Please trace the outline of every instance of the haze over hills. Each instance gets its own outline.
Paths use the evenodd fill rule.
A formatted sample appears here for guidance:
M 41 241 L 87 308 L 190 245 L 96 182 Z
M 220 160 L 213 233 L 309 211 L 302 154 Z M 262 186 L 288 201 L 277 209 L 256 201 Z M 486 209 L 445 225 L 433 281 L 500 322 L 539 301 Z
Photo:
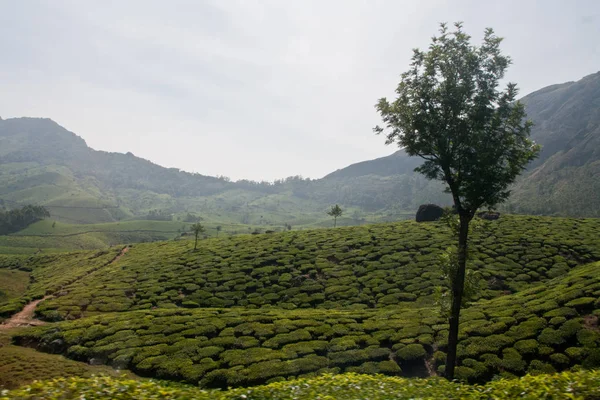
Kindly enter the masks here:
M 355 224 L 370 220 L 393 220 L 412 213 L 422 203 L 450 204 L 450 200 L 439 183 L 428 181 L 412 170 L 422 162 L 419 158 L 409 157 L 401 150 L 387 157 L 356 163 L 315 180 L 292 177 L 272 183 L 245 181 L 232 182 L 225 178 L 219 178 L 162 167 L 129 153 L 111 153 L 90 149 L 83 139 L 49 119 L 15 118 L 0 121 L 0 206 L 7 208 L 29 203 L 46 205 L 56 220 L 72 223 L 95 223 L 144 218 L 157 219 L 183 219 L 187 213 L 195 213 L 209 222 L 234 224 L 274 226 L 287 224 L 300 226 L 323 223 L 325 208 L 337 202 L 347 209 L 345 224 Z M 544 147 L 542 153 L 514 188 L 514 193 L 506 207 L 511 211 L 535 214 L 555 214 L 571 216 L 600 216 L 600 72 L 587 76 L 579 81 L 549 86 L 523 97 L 529 117 L 535 124 L 532 133 L 533 139 Z
M 162 167 L 128 153 L 109 153 L 88 148 L 84 140 L 49 119 L 18 118 L 0 121 L 0 165 L 0 198 L 6 206 L 30 203 L 45 205 L 58 220 L 79 223 L 109 222 L 135 217 L 144 217 L 155 210 L 170 218 L 172 214 L 193 212 L 224 223 L 261 224 L 305 224 L 323 220 L 325 208 L 333 203 L 340 203 L 347 207 L 355 207 L 353 218 L 359 221 L 363 216 L 362 212 L 377 212 L 383 210 L 411 210 L 423 202 L 436 202 L 442 198 L 436 185 L 411 172 L 419 161 L 412 159 L 395 167 L 389 162 L 390 169 L 354 175 L 339 171 L 319 180 L 314 180 L 291 177 L 274 183 L 246 181 L 231 182 L 226 178 L 211 177 Z M 412 193 L 415 188 L 421 189 L 419 193 Z

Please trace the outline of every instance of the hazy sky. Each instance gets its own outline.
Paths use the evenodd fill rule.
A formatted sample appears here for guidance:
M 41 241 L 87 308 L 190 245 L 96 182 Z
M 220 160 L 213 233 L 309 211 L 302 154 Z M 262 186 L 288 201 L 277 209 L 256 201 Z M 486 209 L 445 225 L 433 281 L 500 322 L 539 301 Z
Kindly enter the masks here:
M 523 95 L 547 85 L 575 80 L 600 69 L 600 0 L 439 1 L 277 0 L 152 1 L 60 0 L 0 0 L 0 117 L 25 116 L 49 117 L 84 138 L 93 149 L 132 153 L 162 165 L 205 174 L 268 180 L 294 175 L 318 177 L 352 163 L 389 154 L 396 149 L 384 145 L 384 138 L 373 135 L 372 127 L 380 121 L 373 106 L 379 97 L 392 96 L 401 72 L 407 69 L 412 47 L 426 48 L 442 21 L 464 21 L 465 30 L 478 42 L 485 26 L 493 27 L 505 39 L 503 49 L 514 61 L 507 78 L 518 83 Z

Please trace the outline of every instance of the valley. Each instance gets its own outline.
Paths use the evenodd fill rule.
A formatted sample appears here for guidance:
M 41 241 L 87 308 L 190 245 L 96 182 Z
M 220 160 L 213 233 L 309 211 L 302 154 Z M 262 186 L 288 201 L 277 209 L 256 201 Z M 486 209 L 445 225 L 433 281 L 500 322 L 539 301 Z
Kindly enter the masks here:
M 396 399 L 432 398 L 482 399 L 600 398 L 600 71 L 579 80 L 546 86 L 519 99 L 515 83 L 499 88 L 511 59 L 498 50 L 502 39 L 486 28 L 481 47 L 471 45 L 459 22 L 449 28 L 443 23 L 427 51 L 416 50 L 391 102 L 381 97 L 374 106 L 383 125 L 371 129 L 397 148 L 384 157 L 358 162 L 316 178 L 293 176 L 272 181 L 236 180 L 164 167 L 124 149 L 122 153 L 95 150 L 81 137 L 48 118 L 0 118 L 0 399 L 328 399 Z M 316 160 L 316 144 L 334 152 L 339 141 L 356 138 L 352 119 L 318 124 L 314 112 L 284 122 L 276 120 L 281 111 L 273 104 L 268 108 L 269 133 L 257 128 L 259 118 L 242 113 L 222 114 L 218 112 L 221 124 L 244 123 L 244 139 L 261 132 L 261 157 L 250 152 L 235 165 L 253 172 L 259 161 L 276 171 L 270 151 L 287 142 L 305 167 Z M 191 129 L 217 110 L 195 104 L 193 122 L 174 121 L 162 135 L 175 135 L 178 128 L 216 139 L 231 132 L 206 124 L 207 133 Z M 194 157 L 196 163 L 208 152 L 219 167 L 230 148 L 203 146 Z M 311 133 L 288 142 L 283 139 L 310 119 Z M 175 160 L 184 154 L 181 139 L 166 150 Z M 120 126 L 107 116 L 118 136 L 134 125 Z M 313 149 L 298 145 L 312 136 Z M 153 127 L 138 140 L 153 139 Z

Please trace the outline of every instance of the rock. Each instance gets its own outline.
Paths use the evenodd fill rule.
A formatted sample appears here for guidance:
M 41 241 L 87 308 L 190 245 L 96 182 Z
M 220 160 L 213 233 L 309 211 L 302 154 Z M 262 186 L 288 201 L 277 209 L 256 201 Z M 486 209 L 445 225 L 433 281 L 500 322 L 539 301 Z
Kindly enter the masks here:
M 416 214 L 416 222 L 420 222 L 435 221 L 439 220 L 442 216 L 444 212 L 443 208 L 437 205 L 433 204 L 425 204 L 420 206 Z
M 487 211 L 483 211 L 478 213 L 477 214 L 479 218 L 486 220 L 496 220 L 500 217 L 500 213 L 499 212 Z
M 49 352 L 53 354 L 57 354 L 63 352 L 65 348 L 65 342 L 61 339 L 56 339 L 49 343 L 48 348 Z

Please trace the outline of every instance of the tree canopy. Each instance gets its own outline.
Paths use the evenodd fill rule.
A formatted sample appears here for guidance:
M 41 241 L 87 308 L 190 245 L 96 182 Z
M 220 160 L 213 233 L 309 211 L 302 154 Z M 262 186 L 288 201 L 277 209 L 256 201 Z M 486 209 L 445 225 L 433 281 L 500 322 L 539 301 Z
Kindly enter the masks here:
M 25 228 L 31 224 L 43 219 L 51 216 L 47 209 L 42 206 L 27 205 L 19 209 L 15 209 L 4 212 L 0 210 L 0 235 L 5 235 L 19 231 Z
M 205 232 L 205 228 L 201 223 L 197 222 L 191 226 L 191 230 L 194 234 L 195 238 L 194 246 L 194 250 L 198 249 L 197 248 L 197 244 L 198 240 L 200 234 Z
M 333 206 L 327 211 L 327 215 L 332 216 L 334 219 L 334 227 L 335 227 L 337 222 L 337 218 L 341 216 L 343 213 L 343 209 L 342 211 L 341 207 L 337 204 Z
M 376 126 L 375 133 L 382 133 L 387 127 L 386 144 L 396 143 L 412 156 L 420 156 L 426 161 L 416 169 L 427 177 L 445 182 L 459 212 L 467 213 L 472 217 L 477 209 L 483 206 L 492 207 L 505 200 L 510 194 L 509 187 L 530 161 L 534 159 L 540 148 L 529 139 L 532 123 L 526 120 L 524 106 L 516 100 L 518 92 L 516 84 L 510 82 L 500 91 L 499 86 L 512 59 L 500 52 L 501 38 L 496 36 L 491 28 L 486 29 L 482 45 L 478 47 L 471 44 L 471 37 L 462 31 L 462 24 L 456 23 L 454 31 L 450 31 L 445 23 L 441 25 L 439 36 L 433 38 L 428 51 L 415 49 L 409 70 L 401 75 L 401 81 L 396 90 L 398 96 L 392 103 L 384 98 L 380 99 L 376 107 L 383 119 L 384 127 Z

